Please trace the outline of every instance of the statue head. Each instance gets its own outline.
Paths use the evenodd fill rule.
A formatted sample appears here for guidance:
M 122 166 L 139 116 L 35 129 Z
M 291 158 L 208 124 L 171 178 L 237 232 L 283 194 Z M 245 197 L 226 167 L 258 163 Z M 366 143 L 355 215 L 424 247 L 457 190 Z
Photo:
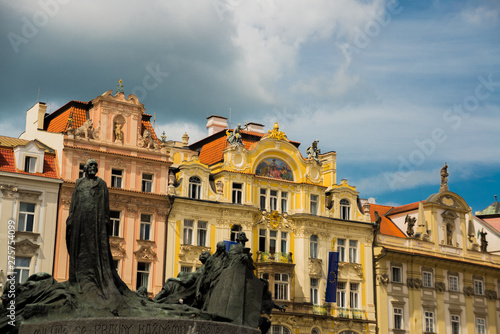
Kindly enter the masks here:
M 85 164 L 83 169 L 86 176 L 90 177 L 94 177 L 97 174 L 98 170 L 98 165 L 95 159 L 91 158 L 89 158 Z
M 206 264 L 205 263 L 210 256 L 211 255 L 209 251 L 204 251 L 200 254 L 199 259 L 201 263 L 202 261 L 202 264 Z
M 224 252 L 225 252 L 226 246 L 226 245 L 223 241 L 219 241 L 216 246 L 216 253 L 220 254 Z
M 247 236 L 246 238 L 246 233 L 242 231 L 241 231 L 239 232 L 238 233 L 236 238 L 236 242 L 237 240 L 238 242 L 243 244 L 244 245 L 248 240 Z

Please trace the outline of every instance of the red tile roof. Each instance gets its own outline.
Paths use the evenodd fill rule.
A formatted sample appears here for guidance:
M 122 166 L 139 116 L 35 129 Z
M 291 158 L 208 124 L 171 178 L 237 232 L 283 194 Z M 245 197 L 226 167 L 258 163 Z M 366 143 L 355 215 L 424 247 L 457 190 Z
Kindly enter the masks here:
M 500 232 L 500 217 L 496 218 L 480 218 L 486 222 L 499 232 Z
M 72 127 L 75 129 L 83 125 L 87 118 L 87 111 L 92 104 L 89 102 L 71 101 L 51 114 L 45 117 L 44 122 L 44 128 L 46 131 L 58 133 L 66 132 L 69 127 L 68 121 L 71 115 L 73 120 Z
M 226 131 L 232 132 L 234 129 L 224 129 L 191 145 L 190 148 L 194 150 L 199 150 L 199 158 L 202 163 L 210 165 L 223 161 L 223 151 L 227 148 L 228 144 L 226 138 Z M 265 134 L 256 132 L 243 130 L 241 131 L 242 137 L 242 142 L 247 150 L 250 150 L 254 148 L 258 141 L 260 141 Z M 301 144 L 301 143 L 293 141 L 289 142 L 297 147 Z
M 404 205 L 398 207 L 394 207 L 393 210 L 388 214 L 392 215 L 409 211 L 418 209 L 419 203 L 421 202 L 416 202 L 412 203 Z M 424 202 L 423 200 L 422 202 Z
M 375 211 L 377 211 L 379 215 L 382 219 L 380 225 L 380 233 L 386 235 L 394 236 L 404 238 L 406 238 L 406 236 L 394 223 L 390 218 L 385 215 L 394 207 L 374 204 L 370 204 L 370 215 L 373 222 L 376 220 L 375 215 Z
M 15 164 L 14 153 L 13 149 L 7 148 L 0 148 L 0 171 L 16 173 L 20 174 L 33 175 L 56 179 L 58 178 L 56 170 L 55 161 L 55 156 L 48 154 L 44 154 L 44 158 L 43 173 L 29 173 L 22 170 L 17 169 Z

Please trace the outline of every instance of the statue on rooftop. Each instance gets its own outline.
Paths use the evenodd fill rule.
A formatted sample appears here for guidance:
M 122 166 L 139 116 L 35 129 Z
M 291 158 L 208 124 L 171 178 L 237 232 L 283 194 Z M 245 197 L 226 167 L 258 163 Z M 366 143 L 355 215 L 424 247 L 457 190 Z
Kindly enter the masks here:
M 482 252 L 486 253 L 487 251 L 488 241 L 486 239 L 487 232 L 484 231 L 484 228 L 481 232 L 480 239 L 481 244 L 480 246 L 481 252 Z
M 446 162 L 445 163 L 440 172 L 441 178 L 440 191 L 447 191 L 449 190 L 447 182 L 448 182 L 448 175 L 449 177 L 448 170 L 448 166 Z
M 236 146 L 243 145 L 242 140 L 241 131 L 242 131 L 248 128 L 248 125 L 245 125 L 243 128 L 240 122 L 231 133 L 228 129 L 226 132 L 227 137 L 226 139 L 228 143 L 232 146 Z
M 416 218 L 411 216 L 407 215 L 405 219 L 405 224 L 407 224 L 407 230 L 406 232 L 409 237 L 412 237 L 414 234 L 414 227 L 416 223 Z
M 309 146 L 306 150 L 308 160 L 309 159 L 313 159 L 319 164 L 321 164 L 319 159 L 319 155 L 321 152 L 321 151 L 317 146 L 319 140 L 315 140 L 312 144 L 313 145 Z

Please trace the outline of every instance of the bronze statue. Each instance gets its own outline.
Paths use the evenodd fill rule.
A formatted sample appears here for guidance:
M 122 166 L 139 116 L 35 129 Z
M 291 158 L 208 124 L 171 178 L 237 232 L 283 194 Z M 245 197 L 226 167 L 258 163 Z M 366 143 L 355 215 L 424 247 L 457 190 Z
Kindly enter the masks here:
M 79 292 L 91 293 L 104 298 L 128 289 L 126 285 L 119 277 L 114 266 L 109 244 L 109 237 L 111 233 L 111 224 L 109 218 L 109 196 L 106 182 L 96 176 L 98 169 L 97 162 L 93 159 L 88 159 L 84 167 L 85 176 L 77 180 L 72 196 L 69 214 L 66 223 L 66 243 L 70 259 L 69 268 L 69 283 L 76 286 Z
M 487 243 L 486 237 L 487 233 L 485 231 L 484 233 L 484 228 L 481 232 L 480 240 L 481 242 L 480 249 L 481 247 L 481 252 L 485 252 L 486 254 L 487 250 L 488 242 Z
M 227 137 L 226 139 L 229 144 L 232 145 L 238 146 L 239 145 L 243 145 L 242 140 L 241 131 L 247 129 L 248 126 L 242 127 L 240 122 L 233 131 L 231 134 L 228 129 L 226 132 Z

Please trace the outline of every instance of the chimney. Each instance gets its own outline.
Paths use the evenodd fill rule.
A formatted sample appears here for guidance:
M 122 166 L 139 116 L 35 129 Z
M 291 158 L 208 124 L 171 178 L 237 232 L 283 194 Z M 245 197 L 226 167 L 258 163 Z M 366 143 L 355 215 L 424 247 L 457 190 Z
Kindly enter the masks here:
M 47 107 L 45 103 L 41 102 L 39 102 L 38 105 L 38 117 L 37 128 L 41 130 L 43 130 L 44 126 L 44 122 L 45 114 Z
M 249 123 L 247 123 L 247 131 L 255 132 L 257 133 L 264 134 L 264 125 L 259 123 L 251 122 Z
M 221 131 L 227 128 L 227 118 L 220 116 L 212 115 L 207 118 L 207 124 L 206 126 L 208 130 L 208 134 L 209 136 L 213 134 Z

